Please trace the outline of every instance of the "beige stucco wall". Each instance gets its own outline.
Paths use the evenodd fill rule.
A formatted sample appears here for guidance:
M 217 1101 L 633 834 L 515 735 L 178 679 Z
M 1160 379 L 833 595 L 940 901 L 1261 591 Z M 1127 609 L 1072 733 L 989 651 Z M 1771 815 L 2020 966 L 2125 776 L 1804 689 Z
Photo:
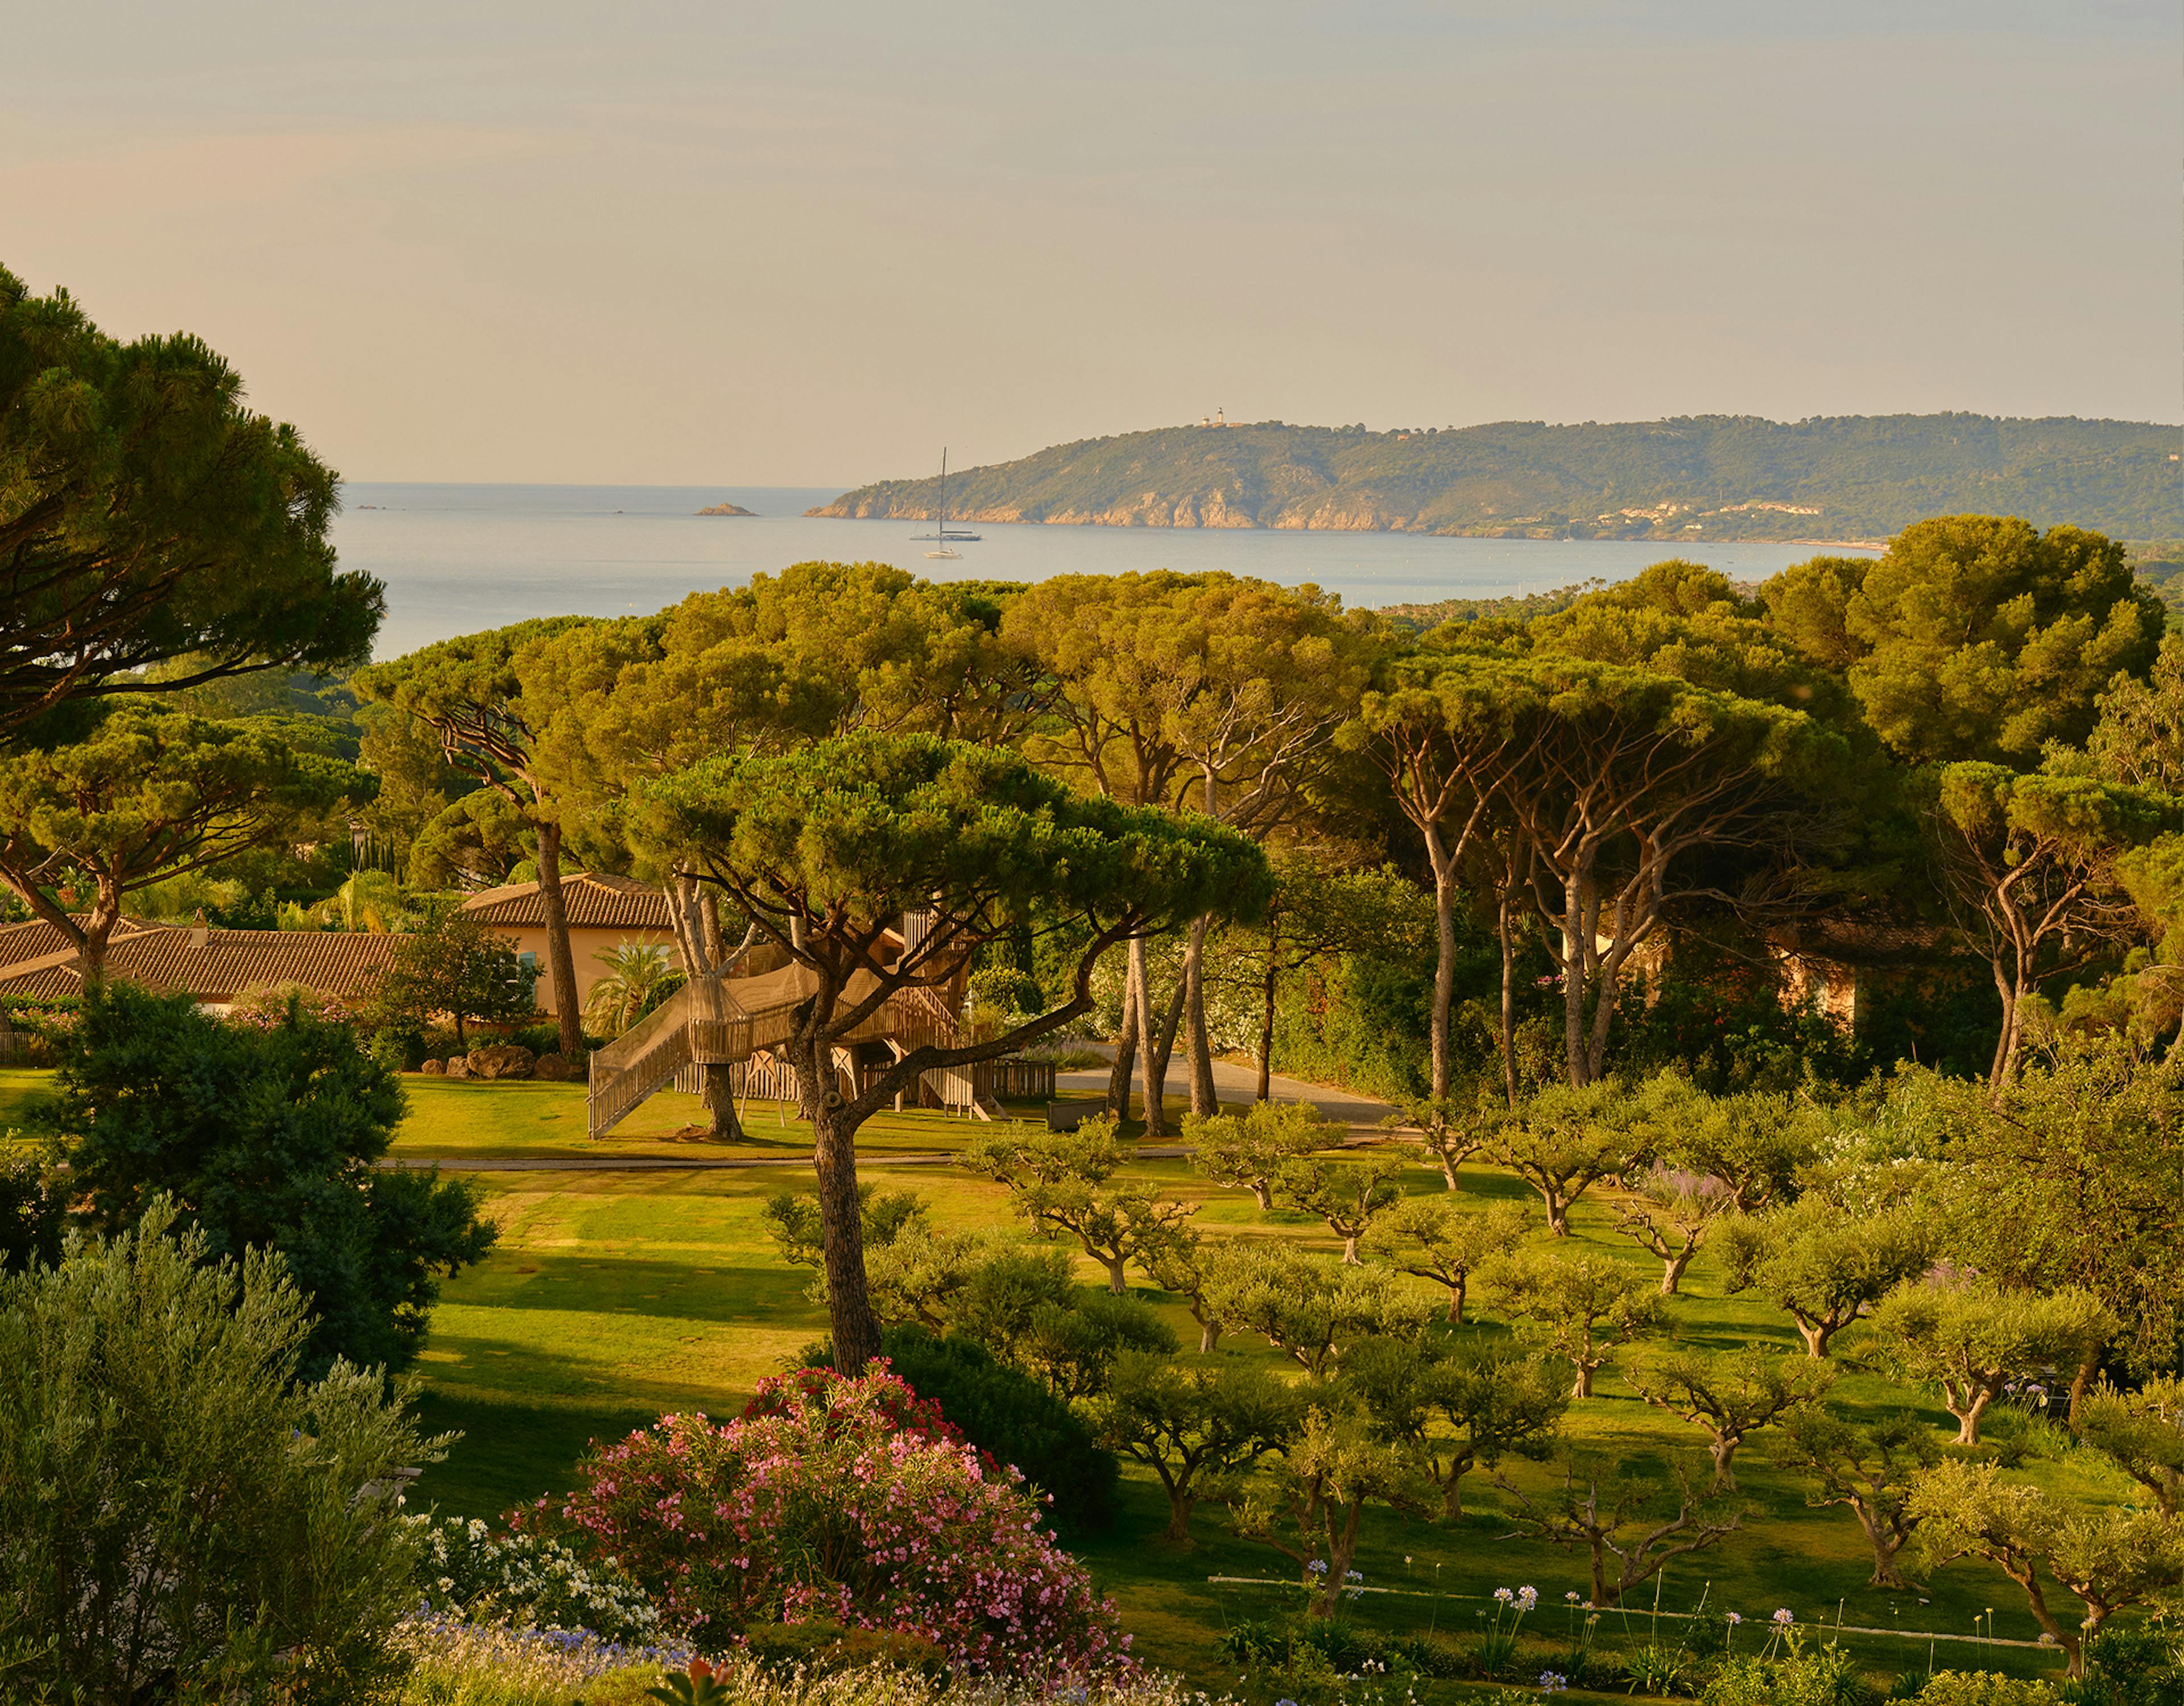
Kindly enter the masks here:
M 609 973 L 607 967 L 594 956 L 604 951 L 611 951 L 627 942 L 666 947 L 671 963 L 680 968 L 680 956 L 671 933 L 611 930 L 579 927 L 570 932 L 577 991 L 577 1007 L 581 1011 L 594 985 Z M 538 1005 L 543 1012 L 559 1016 L 559 993 L 554 987 L 544 928 L 493 926 L 496 933 L 511 941 L 519 954 L 534 954 L 540 972 L 536 987 Z

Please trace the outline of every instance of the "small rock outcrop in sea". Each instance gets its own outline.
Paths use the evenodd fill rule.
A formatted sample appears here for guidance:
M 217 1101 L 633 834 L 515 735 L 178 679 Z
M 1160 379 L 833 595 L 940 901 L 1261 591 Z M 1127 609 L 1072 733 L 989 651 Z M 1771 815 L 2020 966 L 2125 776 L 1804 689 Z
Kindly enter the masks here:
M 719 504 L 704 508 L 694 513 L 702 516 L 751 516 L 756 513 L 733 503 L 723 502 Z

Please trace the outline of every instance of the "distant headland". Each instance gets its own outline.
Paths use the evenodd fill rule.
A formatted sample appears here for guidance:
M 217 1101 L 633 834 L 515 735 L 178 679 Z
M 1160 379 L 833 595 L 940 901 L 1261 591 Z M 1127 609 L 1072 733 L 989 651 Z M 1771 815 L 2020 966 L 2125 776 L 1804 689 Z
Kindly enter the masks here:
M 735 504 L 726 501 L 704 508 L 694 513 L 701 516 L 753 516 L 756 513 Z
M 1475 537 L 1845 543 L 1881 540 L 1920 516 L 1952 512 L 2010 513 L 2044 527 L 2063 521 L 2137 540 L 2184 537 L 2184 427 L 2070 417 L 2014 419 L 1952 415 L 1826 417 L 1786 424 L 1739 415 L 1558 426 L 1538 422 L 1384 431 L 1208 421 L 1058 445 L 1012 462 L 951 472 L 944 491 L 949 516 L 965 522 L 1403 532 Z M 933 520 L 939 512 L 941 482 L 932 477 L 868 484 L 805 513 L 816 517 Z

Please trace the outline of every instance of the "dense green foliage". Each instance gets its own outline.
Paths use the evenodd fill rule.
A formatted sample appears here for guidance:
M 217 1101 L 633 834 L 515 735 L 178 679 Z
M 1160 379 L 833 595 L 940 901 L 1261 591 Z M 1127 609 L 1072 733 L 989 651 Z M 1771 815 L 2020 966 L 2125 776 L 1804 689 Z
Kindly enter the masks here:
M 217 1262 L 201 1231 L 172 1235 L 173 1209 L 153 1201 L 139 1224 L 108 1242 L 73 1241 L 58 1266 L 0 1278 L 0 1692 L 11 1700 L 170 1698 L 178 1674 L 203 1698 L 289 1698 L 300 1705 L 373 1700 L 400 1670 L 389 1651 L 391 1625 L 412 1603 L 416 1536 L 399 1518 L 397 1469 L 430 1455 L 401 1402 L 387 1397 L 381 1376 L 337 1361 L 315 1383 L 294 1382 L 310 1322 L 279 1257 L 264 1250 Z
M 67 1146 L 71 1184 L 89 1203 L 94 1221 L 117 1236 L 136 1224 L 155 1199 L 171 1198 L 214 1257 L 240 1258 L 248 1249 L 277 1252 L 314 1317 L 299 1353 L 305 1373 L 315 1377 L 340 1358 L 363 1367 L 398 1370 L 415 1360 L 441 1280 L 476 1260 L 493 1242 L 493 1229 L 479 1218 L 476 1183 L 439 1179 L 437 1169 L 379 1168 L 402 1111 L 402 1094 L 392 1073 L 360 1051 L 350 1029 L 295 1014 L 265 1031 L 226 1025 L 199 1011 L 187 995 L 160 998 L 120 984 L 91 996 L 59 1069 L 57 1100 L 38 1117 Z
M 64 291 L 42 298 L 0 268 L 0 734 L 58 702 L 88 694 L 142 691 L 139 672 L 174 664 L 176 681 L 204 680 L 276 663 L 334 670 L 364 656 L 383 608 L 381 586 L 365 574 L 337 572 L 326 533 L 336 505 L 336 478 L 292 428 L 244 410 L 241 378 L 202 342 L 184 333 L 121 343 L 98 332 Z
M 886 1329 L 881 1343 L 890 1368 L 921 1396 L 939 1404 L 942 1415 L 974 1444 L 999 1462 L 1021 1469 L 1035 1490 L 1050 1498 L 1050 1513 L 1057 1526 L 1069 1534 L 1107 1528 L 1115 1519 L 1118 1467 L 1114 1455 L 1098 1446 L 1091 1429 L 1078 1413 L 1035 1377 L 998 1358 L 961 1333 L 938 1335 L 912 1323 Z
M 1958 510 L 2021 515 L 2042 527 L 2066 521 L 2131 538 L 2173 537 L 2184 530 L 2175 464 L 2177 430 L 2156 424 L 1948 415 L 1834 417 L 1782 425 L 1751 417 L 1687 417 L 1652 422 L 1563 426 L 1512 421 L 1459 429 L 1372 432 L 1265 422 L 1220 428 L 1169 427 L 1056 446 L 1017 461 L 949 476 L 950 513 L 967 520 L 1406 529 L 1431 532 L 1589 538 L 1871 539 L 1892 533 L 1922 516 Z M 938 479 L 884 482 L 844 494 L 816 514 L 928 518 L 938 510 Z

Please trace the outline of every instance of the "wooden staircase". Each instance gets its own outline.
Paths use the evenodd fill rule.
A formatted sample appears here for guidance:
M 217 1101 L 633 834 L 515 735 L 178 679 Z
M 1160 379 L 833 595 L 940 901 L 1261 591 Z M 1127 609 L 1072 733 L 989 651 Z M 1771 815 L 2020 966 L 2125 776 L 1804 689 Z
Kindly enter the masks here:
M 588 1128 L 595 1140 L 611 1129 L 643 1102 L 693 1067 L 737 1065 L 787 1042 L 795 1032 L 795 1013 L 816 988 L 816 976 L 803 967 L 791 967 L 749 978 L 695 978 L 631 1029 L 589 1056 Z M 953 1046 L 961 1032 L 946 1001 L 933 990 L 912 987 L 893 994 L 838 1042 L 887 1041 L 899 1058 L 919 1045 Z M 983 1096 L 970 1068 L 940 1068 L 922 1076 L 945 1107 L 962 1106 L 985 1120 L 1004 1117 L 990 1094 Z M 875 986 L 868 973 L 852 978 L 842 999 L 850 1005 L 869 996 Z

